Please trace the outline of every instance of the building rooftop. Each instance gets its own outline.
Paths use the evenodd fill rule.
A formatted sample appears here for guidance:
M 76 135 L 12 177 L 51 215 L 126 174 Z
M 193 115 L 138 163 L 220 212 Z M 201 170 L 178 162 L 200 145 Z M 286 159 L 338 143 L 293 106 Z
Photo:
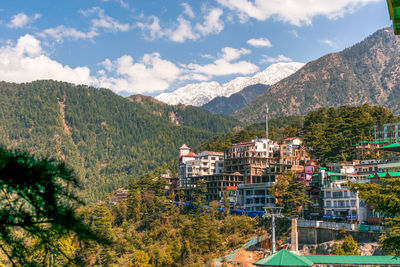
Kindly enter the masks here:
M 400 152 L 400 143 L 394 143 L 378 148 L 381 150 L 395 152 Z
M 385 265 L 396 266 L 400 266 L 400 258 L 392 256 L 351 256 L 347 255 L 343 256 L 333 255 L 305 255 L 299 256 L 295 254 L 284 249 L 271 255 L 254 263 L 254 265 L 259 266 L 316 266 L 320 265 L 341 266 L 352 266 L 356 265 L 369 266 L 380 266 Z

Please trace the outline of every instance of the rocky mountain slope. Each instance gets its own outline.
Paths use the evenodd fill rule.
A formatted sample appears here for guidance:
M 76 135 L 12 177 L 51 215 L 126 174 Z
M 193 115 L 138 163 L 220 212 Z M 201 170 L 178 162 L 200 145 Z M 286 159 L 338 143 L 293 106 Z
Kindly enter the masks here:
M 221 96 L 215 98 L 201 107 L 202 108 L 216 114 L 224 114 L 228 115 L 243 107 L 253 100 L 259 95 L 266 91 L 271 85 L 259 84 L 248 86 L 243 89 L 237 93 L 233 94 L 229 97 Z
M 307 64 L 295 73 L 275 84 L 245 107 L 235 112 L 233 116 L 245 122 L 254 122 L 262 119 L 264 106 L 267 102 L 272 116 L 285 115 L 300 115 L 320 107 L 329 107 L 343 105 L 360 105 L 365 103 L 384 106 L 391 109 L 397 115 L 400 111 L 400 38 L 394 35 L 392 29 L 380 29 L 364 40 L 340 52 L 328 54 Z
M 200 106 L 204 105 L 216 97 L 221 96 L 229 97 L 233 94 L 238 92 L 248 86 L 258 84 L 271 85 L 290 75 L 302 67 L 305 64 L 296 62 L 292 62 L 288 63 L 277 63 L 270 66 L 263 71 L 257 73 L 252 77 L 239 77 L 221 85 L 216 82 L 205 82 L 194 84 L 190 84 L 180 88 L 170 93 L 162 93 L 155 98 L 166 103 L 174 105 L 179 103 L 187 105 Z

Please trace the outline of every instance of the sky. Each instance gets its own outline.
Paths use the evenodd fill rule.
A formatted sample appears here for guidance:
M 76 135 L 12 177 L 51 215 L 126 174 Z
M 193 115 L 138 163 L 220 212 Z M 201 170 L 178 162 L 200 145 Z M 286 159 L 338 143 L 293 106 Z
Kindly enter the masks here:
M 340 51 L 362 40 L 379 29 L 391 26 L 385 0 L 208 0 L 204 1 L 150 0 L 2 0 L 0 6 L 0 80 L 20 83 L 43 79 L 50 79 L 107 88 L 122 96 L 141 94 L 154 96 L 164 92 L 168 92 L 191 83 L 215 81 L 223 83 L 239 76 L 251 76 L 274 63 L 293 61 L 307 63 L 328 53 Z

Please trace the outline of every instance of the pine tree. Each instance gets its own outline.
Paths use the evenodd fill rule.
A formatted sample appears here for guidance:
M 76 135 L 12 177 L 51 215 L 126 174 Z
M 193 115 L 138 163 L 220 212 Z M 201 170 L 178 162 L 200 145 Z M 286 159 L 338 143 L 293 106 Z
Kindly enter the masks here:
M 400 178 L 391 178 L 389 179 L 382 179 L 382 182 L 378 184 L 368 184 L 350 183 L 351 190 L 355 192 L 359 192 L 359 196 L 369 205 L 373 206 L 375 210 L 385 216 L 385 225 L 389 233 L 383 235 L 380 240 L 382 247 L 386 252 L 397 255 L 400 255 Z
M 358 245 L 351 235 L 347 235 L 342 243 L 343 244 L 335 244 L 333 252 L 333 255 L 359 255 Z

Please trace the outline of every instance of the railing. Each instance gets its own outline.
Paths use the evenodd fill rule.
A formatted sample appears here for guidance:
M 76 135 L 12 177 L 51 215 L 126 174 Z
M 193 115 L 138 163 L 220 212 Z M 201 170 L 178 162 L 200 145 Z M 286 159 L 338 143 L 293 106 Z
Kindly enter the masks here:
M 344 223 L 327 222 L 323 221 L 307 220 L 298 220 L 297 225 L 300 227 L 312 227 L 317 228 L 338 229 L 336 230 L 344 229 L 354 231 L 370 231 L 379 232 L 383 230 L 382 226 L 363 225 Z

